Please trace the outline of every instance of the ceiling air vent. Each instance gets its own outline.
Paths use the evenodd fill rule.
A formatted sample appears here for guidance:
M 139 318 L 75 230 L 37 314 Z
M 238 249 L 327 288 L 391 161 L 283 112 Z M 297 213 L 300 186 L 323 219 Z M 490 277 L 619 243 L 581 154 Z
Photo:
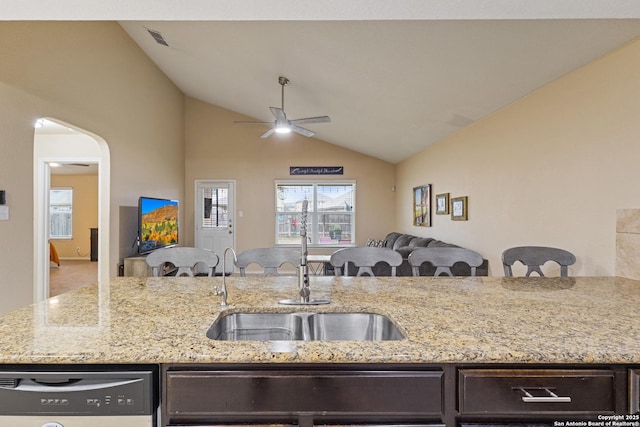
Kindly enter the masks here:
M 168 47 L 169 46 L 168 44 L 160 32 L 150 29 L 147 28 L 148 33 L 152 36 L 157 43 Z

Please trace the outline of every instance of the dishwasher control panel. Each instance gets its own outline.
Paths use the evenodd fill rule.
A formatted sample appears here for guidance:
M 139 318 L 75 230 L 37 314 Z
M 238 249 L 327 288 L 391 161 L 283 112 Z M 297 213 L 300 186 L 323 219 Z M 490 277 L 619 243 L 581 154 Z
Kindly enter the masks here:
M 125 415 L 148 415 L 154 412 L 154 372 L 145 370 L 135 371 L 82 371 L 80 367 L 78 370 L 60 371 L 53 372 L 32 370 L 0 371 L 0 415 L 82 415 L 86 416 Z

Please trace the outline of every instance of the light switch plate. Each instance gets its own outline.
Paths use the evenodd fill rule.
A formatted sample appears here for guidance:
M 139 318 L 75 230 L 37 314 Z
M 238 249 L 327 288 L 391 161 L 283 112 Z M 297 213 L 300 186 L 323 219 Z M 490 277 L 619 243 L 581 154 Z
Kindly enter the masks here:
M 9 220 L 9 206 L 5 205 L 0 205 L 0 220 Z

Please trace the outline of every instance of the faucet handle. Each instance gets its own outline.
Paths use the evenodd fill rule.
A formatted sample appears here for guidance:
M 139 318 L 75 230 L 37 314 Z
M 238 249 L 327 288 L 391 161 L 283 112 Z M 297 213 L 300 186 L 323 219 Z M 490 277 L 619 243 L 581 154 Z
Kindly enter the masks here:
M 310 295 L 310 290 L 308 287 L 304 287 L 300 289 L 300 296 L 305 299 L 308 300 L 308 299 Z
M 220 305 L 224 307 L 228 305 L 227 300 L 227 293 L 225 289 L 226 288 L 219 290 L 217 286 L 214 286 L 214 295 L 217 296 L 221 296 L 221 300 Z

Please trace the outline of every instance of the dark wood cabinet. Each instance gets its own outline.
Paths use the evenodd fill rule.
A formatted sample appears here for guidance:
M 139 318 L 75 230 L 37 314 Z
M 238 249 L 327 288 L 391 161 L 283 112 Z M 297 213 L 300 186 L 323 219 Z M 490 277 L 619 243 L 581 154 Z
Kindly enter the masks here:
M 240 423 L 346 424 L 371 423 L 382 424 L 395 423 L 442 424 L 444 407 L 443 392 L 443 372 L 439 370 L 370 370 L 339 368 L 322 370 L 288 367 L 274 370 L 256 369 L 227 370 L 223 369 L 179 369 L 166 371 L 164 386 L 164 418 L 168 425 L 233 422 Z
M 510 365 L 476 364 L 472 365 L 438 364 L 387 365 L 381 364 L 287 365 L 188 365 L 176 364 L 163 366 L 162 413 L 164 426 L 206 426 L 227 424 L 275 425 L 369 425 L 473 427 L 502 426 L 554 426 L 555 421 L 596 422 L 607 416 L 625 419 L 640 410 L 640 367 L 633 365 Z
M 484 414 L 496 416 L 503 415 L 530 415 L 553 414 L 557 416 L 615 414 L 614 371 L 603 369 L 599 370 L 581 369 L 461 369 L 459 373 L 459 385 L 458 389 L 461 415 Z
M 635 369 L 629 369 L 629 412 L 633 414 L 640 414 L 640 367 Z M 637 421 L 640 421 L 638 418 Z

